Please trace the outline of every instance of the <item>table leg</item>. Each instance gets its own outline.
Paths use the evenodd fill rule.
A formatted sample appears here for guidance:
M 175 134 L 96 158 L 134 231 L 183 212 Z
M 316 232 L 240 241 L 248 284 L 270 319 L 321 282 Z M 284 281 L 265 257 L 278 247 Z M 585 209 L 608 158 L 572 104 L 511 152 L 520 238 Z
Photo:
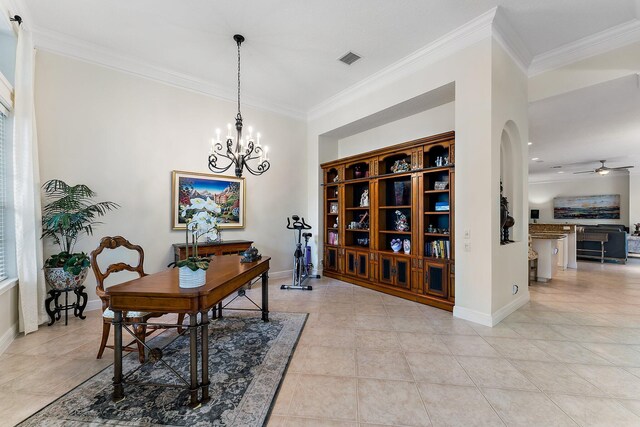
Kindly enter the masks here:
M 262 274 L 262 320 L 267 323 L 269 320 L 268 316 L 269 312 L 268 307 L 268 271 Z
M 222 314 L 223 302 L 221 302 L 223 301 L 219 302 L 218 307 L 218 318 L 222 318 Z
M 116 402 L 124 398 L 124 391 L 122 381 L 122 311 L 114 311 L 114 317 L 113 321 L 114 331 L 114 374 L 113 383 L 114 387 L 113 396 L 113 401 Z
M 65 326 L 69 325 L 68 324 L 68 305 L 69 307 L 68 300 L 68 295 L 69 289 L 66 289 L 65 292 Z
M 210 383 L 209 379 L 208 362 L 208 336 L 209 326 L 208 311 L 206 310 L 201 313 L 201 344 L 202 348 L 201 355 L 202 356 L 201 363 L 201 382 L 202 394 L 201 403 L 205 403 L 210 400 L 209 393 L 209 387 Z
M 190 402 L 189 406 L 193 408 L 197 407 L 199 405 L 198 398 L 198 389 L 197 366 L 197 334 L 198 330 L 197 313 L 191 313 L 189 317 L 190 319 L 190 326 L 189 330 L 190 336 Z

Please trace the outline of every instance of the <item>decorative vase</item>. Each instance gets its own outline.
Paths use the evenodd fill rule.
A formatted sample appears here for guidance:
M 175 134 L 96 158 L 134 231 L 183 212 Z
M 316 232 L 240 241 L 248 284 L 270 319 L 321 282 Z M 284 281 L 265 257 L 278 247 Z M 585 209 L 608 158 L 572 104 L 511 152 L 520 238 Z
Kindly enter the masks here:
M 184 288 L 193 288 L 201 286 L 205 284 L 206 280 L 206 270 L 199 269 L 194 271 L 187 266 L 179 267 L 179 287 Z
M 391 242 L 391 249 L 396 253 L 400 251 L 401 248 L 402 250 L 403 245 L 401 240 L 399 239 L 393 239 Z
M 64 271 L 62 266 L 55 268 L 45 268 L 44 271 L 46 283 L 53 289 L 59 290 L 70 289 L 74 289 L 82 285 L 87 277 L 88 271 L 88 267 L 83 268 L 81 272 L 77 275 Z
M 410 254 L 411 248 L 411 243 L 409 239 L 404 239 L 403 244 L 403 249 L 405 254 Z

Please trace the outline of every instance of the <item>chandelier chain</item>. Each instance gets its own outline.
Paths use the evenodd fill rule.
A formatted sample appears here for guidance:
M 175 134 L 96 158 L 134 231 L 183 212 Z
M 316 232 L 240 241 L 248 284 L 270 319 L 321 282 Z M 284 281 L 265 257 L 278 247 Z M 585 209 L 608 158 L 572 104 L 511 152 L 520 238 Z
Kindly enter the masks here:
M 241 82 L 240 75 L 240 48 L 241 42 L 238 41 L 237 43 L 238 57 L 238 115 L 241 115 L 240 110 L 240 80 Z

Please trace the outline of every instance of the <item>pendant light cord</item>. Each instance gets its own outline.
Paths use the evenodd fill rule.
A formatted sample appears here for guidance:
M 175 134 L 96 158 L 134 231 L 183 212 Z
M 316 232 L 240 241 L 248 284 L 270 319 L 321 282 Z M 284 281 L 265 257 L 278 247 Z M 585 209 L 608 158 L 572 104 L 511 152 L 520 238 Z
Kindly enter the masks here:
M 240 61 L 240 49 L 241 41 L 237 41 L 238 57 L 238 116 L 242 117 L 241 116 L 240 109 Z

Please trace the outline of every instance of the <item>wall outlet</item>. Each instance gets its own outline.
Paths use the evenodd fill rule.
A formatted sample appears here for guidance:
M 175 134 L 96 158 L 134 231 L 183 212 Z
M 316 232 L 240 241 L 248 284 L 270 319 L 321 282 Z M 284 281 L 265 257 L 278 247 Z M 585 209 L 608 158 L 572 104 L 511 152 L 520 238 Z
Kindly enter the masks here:
M 518 285 L 516 285 L 514 284 L 512 289 L 512 293 L 513 295 L 517 294 L 519 289 Z
M 464 249 L 466 252 L 470 252 L 471 250 L 471 246 L 469 242 L 465 242 L 464 245 Z

